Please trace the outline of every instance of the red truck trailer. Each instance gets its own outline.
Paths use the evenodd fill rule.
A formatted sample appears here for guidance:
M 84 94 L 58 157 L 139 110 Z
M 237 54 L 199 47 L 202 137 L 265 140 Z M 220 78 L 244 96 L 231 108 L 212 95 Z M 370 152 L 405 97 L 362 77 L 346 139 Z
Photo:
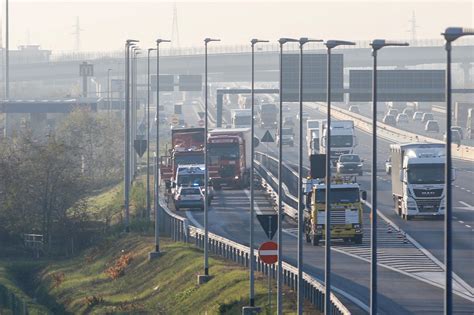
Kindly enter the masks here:
M 171 189 L 171 182 L 176 176 L 176 172 L 178 165 L 193 164 L 204 164 L 204 150 L 205 132 L 204 128 L 183 128 L 179 129 L 171 129 L 171 148 L 166 156 L 162 156 L 160 160 L 160 165 L 161 179 L 165 182 L 167 189 Z
M 214 189 L 219 190 L 223 185 L 232 188 L 241 188 L 249 186 L 249 181 L 251 138 L 250 128 L 236 128 L 232 129 L 215 129 L 209 132 L 208 141 L 208 146 L 209 176 L 212 182 Z

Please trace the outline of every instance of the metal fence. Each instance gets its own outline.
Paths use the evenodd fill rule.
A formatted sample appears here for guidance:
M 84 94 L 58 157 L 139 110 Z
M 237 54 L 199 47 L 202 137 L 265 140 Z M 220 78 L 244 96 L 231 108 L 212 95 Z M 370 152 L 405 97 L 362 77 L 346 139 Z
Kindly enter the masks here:
M 204 249 L 204 230 L 200 228 L 190 225 L 188 220 L 170 211 L 165 202 L 160 200 L 159 218 L 160 230 L 162 234 L 167 236 L 176 241 L 191 243 L 200 248 Z M 210 232 L 208 235 L 208 244 L 209 252 L 216 255 L 232 261 L 248 268 L 250 260 L 250 251 L 248 247 Z M 320 311 L 324 311 L 324 285 L 307 273 L 303 273 L 303 290 L 304 297 L 316 307 Z M 282 263 L 283 272 L 283 283 L 296 291 L 298 286 L 297 268 L 285 262 Z M 276 278 L 277 272 L 277 266 L 264 264 L 258 257 L 256 249 L 254 252 L 256 259 L 256 270 L 268 276 L 270 274 L 271 278 Z M 332 314 L 350 314 L 349 311 L 335 295 L 331 294 L 331 304 Z

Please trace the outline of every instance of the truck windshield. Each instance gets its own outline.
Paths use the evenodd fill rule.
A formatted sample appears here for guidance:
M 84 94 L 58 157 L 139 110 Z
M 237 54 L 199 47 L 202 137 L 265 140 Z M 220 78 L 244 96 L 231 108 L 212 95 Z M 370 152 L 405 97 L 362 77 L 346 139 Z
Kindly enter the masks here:
M 179 153 L 175 154 L 175 165 L 195 164 L 204 164 L 204 158 L 203 153 L 197 154 L 177 154 Z
M 350 135 L 331 135 L 331 147 L 352 147 L 353 145 L 353 137 Z
M 204 184 L 204 174 L 188 174 L 186 175 L 178 175 L 177 186 L 183 186 L 187 187 L 192 186 L 203 186 Z
M 408 169 L 408 182 L 414 184 L 440 184 L 444 183 L 444 164 L 417 164 L 413 165 L 410 165 Z
M 343 155 L 341 156 L 340 157 L 340 161 L 343 162 L 360 162 L 360 159 L 358 155 Z
M 209 163 L 212 164 L 217 164 L 219 160 L 236 160 L 240 158 L 239 146 L 237 143 L 223 144 L 219 143 L 221 144 L 209 144 Z
M 354 188 L 343 188 L 345 189 L 339 188 L 341 189 L 331 189 L 331 203 L 354 203 L 359 202 L 359 190 Z M 317 202 L 320 203 L 325 203 L 325 189 L 318 189 L 316 193 Z
M 319 128 L 319 122 L 317 121 L 308 121 L 307 126 L 307 127 L 312 129 L 313 128 Z
M 250 116 L 235 116 L 234 119 L 234 125 L 237 126 L 249 126 L 251 125 L 251 121 Z
M 282 135 L 293 135 L 293 129 L 291 128 L 283 128 L 282 131 Z

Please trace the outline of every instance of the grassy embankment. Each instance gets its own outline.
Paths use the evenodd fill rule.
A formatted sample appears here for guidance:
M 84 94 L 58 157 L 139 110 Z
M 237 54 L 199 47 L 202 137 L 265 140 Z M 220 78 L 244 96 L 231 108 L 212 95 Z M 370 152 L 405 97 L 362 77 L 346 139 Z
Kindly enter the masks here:
M 196 285 L 196 275 L 202 272 L 202 251 L 188 244 L 174 243 L 164 238 L 162 245 L 165 254 L 155 261 L 148 261 L 148 253 L 153 250 L 153 238 L 142 233 L 133 233 L 125 237 L 115 234 L 73 258 L 56 262 L 49 261 L 31 264 L 10 262 L 0 265 L 0 284 L 9 283 L 11 291 L 28 303 L 29 309 L 39 314 L 47 313 L 46 308 L 52 313 L 89 314 L 121 313 L 160 314 L 241 314 L 241 306 L 248 304 L 248 270 L 231 262 L 215 257 L 210 257 L 210 268 L 213 279 L 207 284 L 200 286 Z M 92 209 L 96 215 L 102 216 L 105 210 L 110 211 L 111 223 L 119 221 L 120 212 L 115 207 L 121 198 L 121 188 L 117 186 L 91 198 Z M 256 304 L 264 307 L 268 305 L 267 279 L 257 272 L 256 277 Z M 285 314 L 294 313 L 296 295 L 291 291 L 285 289 Z M 318 314 L 309 304 L 304 308 L 311 314 Z M 143 194 L 137 191 L 136 198 L 142 199 Z M 273 305 L 277 299 L 273 293 Z M 34 302 L 31 296 L 35 296 L 38 302 Z M 266 308 L 263 313 L 271 313 Z M 137 206 L 142 201 L 135 201 Z M 273 285 L 273 292 L 277 289 Z

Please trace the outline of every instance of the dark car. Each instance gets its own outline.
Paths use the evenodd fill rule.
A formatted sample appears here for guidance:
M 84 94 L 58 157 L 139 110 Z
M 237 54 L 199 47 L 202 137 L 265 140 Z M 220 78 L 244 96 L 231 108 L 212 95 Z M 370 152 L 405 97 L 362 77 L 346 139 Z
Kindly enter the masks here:
M 384 123 L 391 126 L 396 126 L 396 117 L 392 115 L 386 115 L 383 119 L 383 123 Z
M 435 120 L 428 120 L 426 123 L 425 127 L 425 131 L 428 132 L 440 133 L 439 132 L 440 130 L 438 122 Z
M 363 175 L 362 166 L 363 168 L 363 160 L 360 159 L 359 155 L 355 154 L 343 154 L 339 156 L 339 157 L 336 164 L 337 172 L 337 173 L 342 174 L 354 174 Z

